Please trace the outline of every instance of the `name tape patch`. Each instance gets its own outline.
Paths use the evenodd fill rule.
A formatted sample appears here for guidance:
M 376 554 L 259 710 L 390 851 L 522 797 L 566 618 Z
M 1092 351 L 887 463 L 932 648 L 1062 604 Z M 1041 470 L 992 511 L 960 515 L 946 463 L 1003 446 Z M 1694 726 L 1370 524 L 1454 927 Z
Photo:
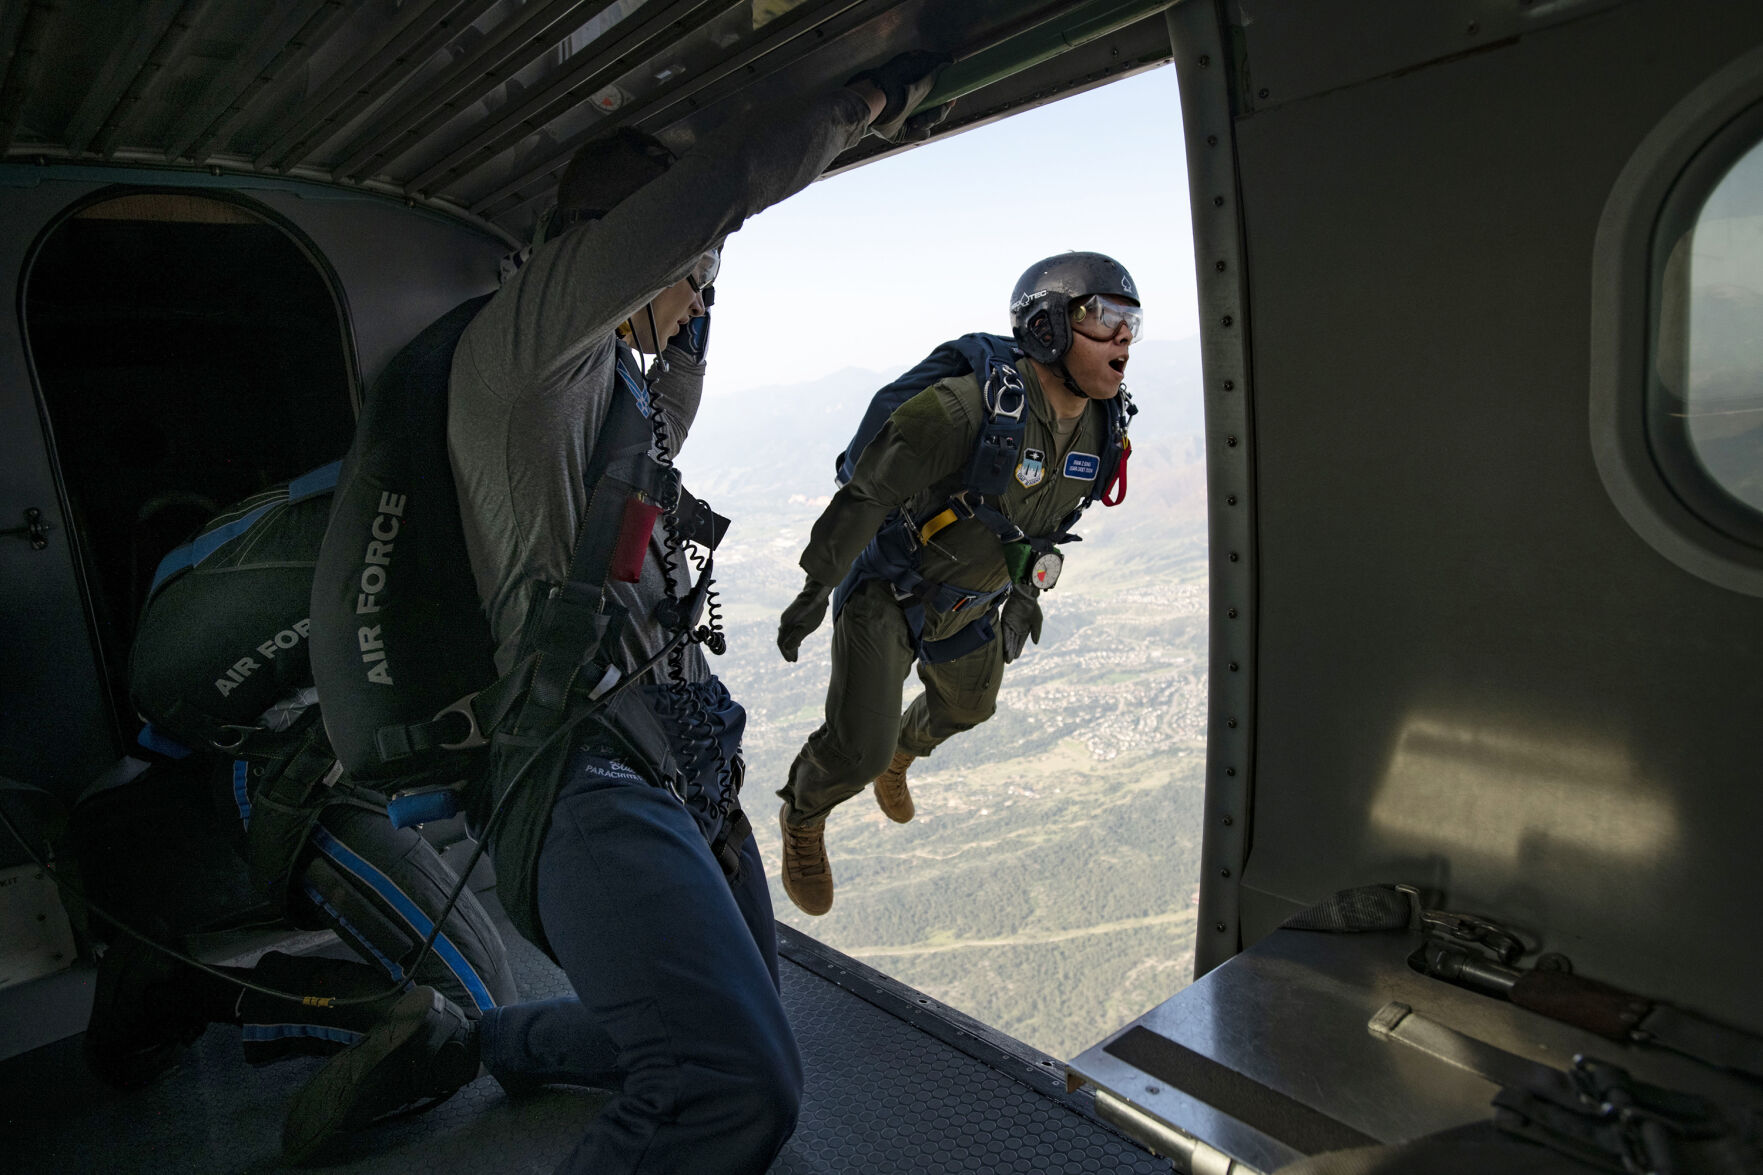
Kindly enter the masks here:
M 1100 461 L 1098 455 L 1074 452 L 1067 455 L 1062 472 L 1065 478 L 1086 481 L 1092 481 L 1099 475 Z

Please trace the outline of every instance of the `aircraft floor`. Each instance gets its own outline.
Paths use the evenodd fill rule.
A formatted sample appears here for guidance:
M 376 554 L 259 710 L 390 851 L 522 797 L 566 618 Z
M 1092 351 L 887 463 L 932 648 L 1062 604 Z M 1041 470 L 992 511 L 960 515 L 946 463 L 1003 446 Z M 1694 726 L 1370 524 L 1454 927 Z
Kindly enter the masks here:
M 1063 1094 L 1062 1075 L 1019 1049 L 1001 1051 L 980 1026 L 925 1011 L 927 999 L 786 930 L 783 995 L 805 1059 L 807 1083 L 799 1128 L 771 1169 L 772 1175 L 810 1175 L 945 1172 L 1168 1172 L 1168 1166 L 1087 1113 L 1081 1098 Z M 0 1063 L 0 1133 L 8 1172 L 265 1172 L 281 1170 L 278 1142 L 283 1106 L 319 1061 L 305 1058 L 254 1071 L 241 1060 L 235 1030 L 214 1026 L 167 1075 L 140 1092 L 120 1093 L 95 1082 L 84 1066 L 77 1036 Z M 348 1158 L 328 1170 L 352 1173 L 549 1172 L 566 1155 L 605 1094 L 560 1086 L 518 1099 L 508 1099 L 493 1080 L 484 1077 L 426 1116 L 380 1126 L 353 1139 Z M 561 973 L 526 943 L 513 938 L 519 986 L 528 999 L 568 990 Z

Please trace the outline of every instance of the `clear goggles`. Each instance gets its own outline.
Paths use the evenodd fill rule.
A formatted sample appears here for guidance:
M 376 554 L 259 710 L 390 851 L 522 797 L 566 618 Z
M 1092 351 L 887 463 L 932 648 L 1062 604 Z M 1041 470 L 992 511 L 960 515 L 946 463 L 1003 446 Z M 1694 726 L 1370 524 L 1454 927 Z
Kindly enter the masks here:
M 1142 336 L 1143 311 L 1138 305 L 1109 295 L 1095 294 L 1072 302 L 1070 310 L 1071 321 L 1074 329 L 1087 337 L 1099 340 L 1108 340 L 1114 338 L 1123 322 L 1127 327 L 1132 339 L 1136 340 Z
M 695 292 L 701 292 L 715 281 L 720 269 L 720 248 L 712 248 L 701 255 L 684 278 Z

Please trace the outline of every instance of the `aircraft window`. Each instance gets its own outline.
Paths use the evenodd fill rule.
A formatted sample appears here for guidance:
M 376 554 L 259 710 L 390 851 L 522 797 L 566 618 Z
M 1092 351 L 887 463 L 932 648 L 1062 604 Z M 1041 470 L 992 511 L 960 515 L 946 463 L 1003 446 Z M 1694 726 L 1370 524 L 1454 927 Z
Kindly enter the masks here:
M 1678 496 L 1704 519 L 1736 539 L 1763 546 L 1763 145 L 1758 145 L 1756 120 L 1744 120 L 1710 143 L 1686 169 L 1662 215 L 1653 258 L 1655 316 L 1648 379 L 1647 422 L 1655 458 Z
M 131 726 L 125 686 L 127 653 L 145 591 L 159 560 L 220 507 L 342 456 L 353 430 L 352 384 L 339 306 L 326 276 L 286 229 L 240 201 L 176 192 L 136 192 L 100 200 L 68 216 L 42 239 L 25 278 L 23 318 L 60 476 L 76 532 L 93 624 L 123 728 Z

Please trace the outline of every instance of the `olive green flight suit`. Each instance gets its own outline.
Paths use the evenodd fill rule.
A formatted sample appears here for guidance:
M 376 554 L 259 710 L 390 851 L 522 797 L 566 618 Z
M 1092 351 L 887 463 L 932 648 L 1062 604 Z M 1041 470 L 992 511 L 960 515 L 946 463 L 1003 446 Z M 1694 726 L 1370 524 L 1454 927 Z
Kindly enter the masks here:
M 904 679 L 917 658 L 907 619 L 890 583 L 872 579 L 850 594 L 834 623 L 825 719 L 797 756 L 781 791 L 790 824 L 812 824 L 886 770 L 896 749 L 922 757 L 950 737 L 992 716 L 1003 670 L 1001 638 L 952 661 L 917 665 L 924 692 L 901 714 Z M 943 508 L 952 493 L 958 492 L 986 413 L 978 376 L 968 375 L 937 382 L 899 407 L 861 455 L 850 483 L 838 492 L 817 521 L 799 563 L 811 579 L 824 584 L 838 584 L 892 510 L 906 502 L 909 515 L 920 522 Z M 1025 361 L 1020 367 L 1029 408 L 1022 456 L 1002 500 L 1002 512 L 1030 536 L 1052 535 L 1091 490 L 1095 480 L 1066 476 L 1068 455 L 1087 453 L 1091 470 L 1099 466 L 1107 425 L 1105 408 L 1091 403 L 1072 432 L 1062 437 L 1034 372 Z M 962 519 L 938 531 L 921 554 L 919 570 L 927 580 L 983 592 L 995 591 L 1010 580 L 1002 545 L 995 534 L 977 519 Z M 978 607 L 947 613 L 925 612 L 926 640 L 945 639 L 988 612 Z

